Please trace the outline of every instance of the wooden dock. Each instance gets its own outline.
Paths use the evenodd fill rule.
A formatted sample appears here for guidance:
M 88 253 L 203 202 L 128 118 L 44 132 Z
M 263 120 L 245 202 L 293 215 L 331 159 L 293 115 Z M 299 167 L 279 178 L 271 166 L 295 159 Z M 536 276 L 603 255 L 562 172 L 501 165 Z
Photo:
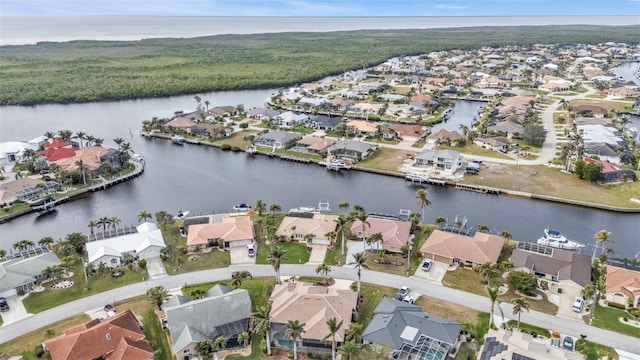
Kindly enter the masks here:
M 290 156 L 280 156 L 281 161 L 282 160 L 300 163 L 304 164 L 308 164 L 312 162 L 311 161 L 310 159 L 301 158 Z
M 460 183 L 455 184 L 455 189 L 471 191 L 488 194 L 493 194 L 497 195 L 501 193 L 501 190 L 497 188 L 490 187 L 478 185 L 466 184 Z

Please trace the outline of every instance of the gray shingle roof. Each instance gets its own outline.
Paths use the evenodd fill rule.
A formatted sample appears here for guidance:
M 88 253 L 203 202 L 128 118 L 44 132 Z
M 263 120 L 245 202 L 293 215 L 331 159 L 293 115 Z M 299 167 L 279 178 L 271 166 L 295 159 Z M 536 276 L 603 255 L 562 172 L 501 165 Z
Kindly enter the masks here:
M 337 143 L 331 146 L 328 150 L 329 152 L 333 152 L 337 150 L 344 150 L 355 151 L 361 153 L 365 153 L 370 150 L 375 148 L 377 146 L 363 142 L 350 140 L 345 140 Z
M 565 280 L 569 279 L 582 286 L 586 286 L 591 280 L 591 259 L 589 256 L 559 249 L 553 249 L 552 256 L 548 256 L 517 249 L 512 252 L 511 260 L 516 268 L 526 268 L 532 271 L 549 275 L 557 275 L 559 280 Z
M 43 254 L 24 259 L 22 258 L 17 258 L 0 263 L 0 292 L 6 290 L 34 282 L 36 281 L 35 276 L 41 274 L 43 270 L 47 267 L 60 264 L 60 259 L 52 252 L 48 252 Z

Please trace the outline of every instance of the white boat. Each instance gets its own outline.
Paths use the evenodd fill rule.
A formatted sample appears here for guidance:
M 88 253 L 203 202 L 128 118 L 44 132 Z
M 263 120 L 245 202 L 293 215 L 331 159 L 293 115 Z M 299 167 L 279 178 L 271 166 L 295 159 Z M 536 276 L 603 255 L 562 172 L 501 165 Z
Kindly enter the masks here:
M 189 213 L 189 211 L 187 211 L 179 210 L 177 214 L 178 215 L 173 216 L 173 219 L 176 220 L 184 220 L 187 216 Z
M 239 212 L 243 211 L 247 211 L 252 210 L 252 207 L 250 205 L 243 203 L 236 205 L 233 208 L 233 210 Z
M 314 213 L 319 213 L 319 211 L 314 207 L 298 207 L 289 210 L 289 214 L 294 214 L 309 213 L 313 214 Z
M 545 235 L 537 240 L 537 244 L 543 245 L 551 247 L 563 249 L 572 250 L 580 249 L 585 247 L 585 245 L 568 239 L 558 231 L 554 230 L 546 229 L 544 231 Z
M 175 144 L 179 145 L 183 145 L 185 142 L 185 138 L 179 135 L 175 135 L 171 137 L 171 141 Z

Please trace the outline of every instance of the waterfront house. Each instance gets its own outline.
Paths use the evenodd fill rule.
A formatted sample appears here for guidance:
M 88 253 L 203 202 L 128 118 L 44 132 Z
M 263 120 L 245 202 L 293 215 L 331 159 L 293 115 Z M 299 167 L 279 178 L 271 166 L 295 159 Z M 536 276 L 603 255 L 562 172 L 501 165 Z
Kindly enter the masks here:
M 620 86 L 618 87 L 613 87 L 608 91 L 609 96 L 627 98 L 638 98 L 640 95 L 640 91 L 628 87 Z
M 364 234 L 361 220 L 355 220 L 350 227 L 350 232 L 360 239 L 364 239 L 374 234 L 379 233 L 383 236 L 379 244 L 372 244 L 371 246 L 376 249 L 383 249 L 392 252 L 401 253 L 403 246 L 407 245 L 411 235 L 411 222 L 372 216 L 368 216 L 366 220 L 367 224 L 364 229 Z
M 506 137 L 496 136 L 492 136 L 490 137 L 479 137 L 475 138 L 473 142 L 477 145 L 485 149 L 503 152 L 503 153 L 507 152 L 509 145 L 509 141 Z
M 509 121 L 501 121 L 487 127 L 487 131 L 491 133 L 495 133 L 502 134 L 506 135 L 507 139 L 511 139 L 513 136 L 517 136 L 523 133 L 523 128 L 521 124 L 515 122 Z
M 101 359 L 110 360 L 154 360 L 154 352 L 147 340 L 142 329 L 142 324 L 130 309 L 119 314 L 103 319 L 97 318 L 86 323 L 64 330 L 64 334 L 42 343 L 44 350 L 49 352 L 51 360 Z
M 391 358 L 398 359 L 424 359 L 428 358 L 439 359 L 446 359 L 451 350 L 455 348 L 462 326 L 458 323 L 423 312 L 420 306 L 401 301 L 385 296 L 376 307 L 373 318 L 367 327 L 363 332 L 362 337 L 364 343 L 384 345 L 391 349 Z
M 336 116 L 318 115 L 314 115 L 316 116 L 311 116 L 308 122 L 309 126 L 316 129 L 321 130 L 328 132 L 333 130 L 342 122 L 342 118 Z
M 198 342 L 207 339 L 214 340 L 223 335 L 227 341 L 226 348 L 236 348 L 241 346 L 237 336 L 243 332 L 248 331 L 251 314 L 251 300 L 246 289 L 232 289 L 224 285 L 215 285 L 199 299 L 179 295 L 175 295 L 166 302 L 163 307 L 171 340 L 171 348 L 177 359 L 199 359 L 196 349 Z
M 198 218 L 198 222 L 202 219 L 208 221 L 205 223 L 185 224 L 187 235 L 187 245 L 190 251 L 194 251 L 201 250 L 207 247 L 218 246 L 225 248 L 245 246 L 254 242 L 253 224 L 249 216 L 242 214 L 216 214 Z
M 54 181 L 44 181 L 39 179 L 25 178 L 19 178 L 21 179 L 7 181 L 0 184 L 0 203 L 8 205 L 18 200 L 25 201 L 31 200 L 37 198 L 46 194 L 58 191 L 60 189 L 60 185 Z
M 302 336 L 297 350 L 304 353 L 318 353 L 329 354 L 331 350 L 331 339 L 325 338 L 329 332 L 327 321 L 335 317 L 337 323 L 343 323 L 334 336 L 338 346 L 345 341 L 345 332 L 352 321 L 352 315 L 357 305 L 357 293 L 341 282 L 335 284 L 331 286 L 319 286 L 311 283 L 301 282 L 286 282 L 281 284 L 276 284 L 269 298 L 271 305 L 270 331 L 271 337 L 277 347 L 289 350 L 293 349 L 293 342 L 285 337 L 286 326 L 290 320 L 298 320 L 300 324 L 304 324 Z
M 607 264 L 606 269 L 606 291 L 605 295 L 608 302 L 616 303 L 627 307 L 636 308 L 640 308 L 640 269 L 625 268 Z
M 230 106 L 219 106 L 209 109 L 209 113 L 210 113 L 216 117 L 214 118 L 228 118 L 230 117 L 238 114 L 238 110 L 236 107 Z
M 327 150 L 328 154 L 329 154 L 342 159 L 359 161 L 365 158 L 370 154 L 377 149 L 377 146 L 375 145 L 363 142 L 351 140 L 343 140 L 331 146 Z
M 275 149 L 282 149 L 291 147 L 298 140 L 302 139 L 302 136 L 300 134 L 288 132 L 280 131 L 269 131 L 268 133 L 260 135 L 254 139 L 253 144 L 258 145 L 272 147 Z
M 24 150 L 34 150 L 38 147 L 25 142 L 9 141 L 11 142 L 0 142 L 0 166 L 5 167 L 5 171 L 9 171 L 15 164 L 21 161 Z
M 347 126 L 353 128 L 358 132 L 356 133 L 366 137 L 371 137 L 375 135 L 381 125 L 378 123 L 369 121 L 361 120 L 351 120 L 346 123 Z
M 393 134 L 393 138 L 405 141 L 417 142 L 426 136 L 428 132 L 427 128 L 419 125 L 405 124 L 400 124 L 392 123 L 394 124 L 389 124 L 388 128 L 390 134 Z
M 108 158 L 108 150 L 101 146 L 92 146 L 76 150 L 73 156 L 68 157 L 51 162 L 58 164 L 62 171 L 70 171 L 79 170 L 80 166 L 81 162 L 83 166 L 92 176 L 98 175 L 100 171 L 101 158 Z
M 186 117 L 177 117 L 167 122 L 163 125 L 161 126 L 166 130 L 164 131 L 168 131 L 172 128 L 175 129 L 179 129 L 188 132 L 189 130 L 190 129 L 196 125 L 196 123 L 193 119 Z
M 447 144 L 464 139 L 464 136 L 459 134 L 456 132 L 449 131 L 443 128 L 438 130 L 427 136 L 427 144 L 426 144 L 428 148 L 432 148 L 440 144 Z
M 512 254 L 510 260 L 513 263 L 516 270 L 526 271 L 535 275 L 542 279 L 556 283 L 561 287 L 570 287 L 578 289 L 582 288 L 591 282 L 591 259 L 589 256 L 575 252 L 530 243 L 520 242 Z
M 204 136 L 208 136 L 217 139 L 226 137 L 230 136 L 233 132 L 233 127 L 227 126 L 220 124 L 215 124 L 199 123 L 190 129 L 191 133 L 195 135 Z
M 303 241 L 306 235 L 312 235 L 313 237 L 309 239 L 307 245 L 320 244 L 329 245 L 330 241 L 325 234 L 337 230 L 337 225 L 338 215 L 318 214 L 313 214 L 312 218 L 299 217 L 295 216 L 286 216 L 280 224 L 276 232 L 276 236 L 282 240 L 290 239 L 297 241 Z
M 135 227 L 127 227 L 110 230 L 104 232 L 91 235 L 85 246 L 87 251 L 89 265 L 98 267 L 100 263 L 104 263 L 108 267 L 113 268 L 121 265 L 129 259 L 144 259 L 159 258 L 161 249 L 166 248 L 162 233 L 155 223 L 145 222 Z
M 36 248 L 19 253 L 9 260 L 0 263 L 0 297 L 8 297 L 17 295 L 20 292 L 28 292 L 32 290 L 35 284 L 41 277 L 42 271 L 48 267 L 59 265 L 61 261 L 54 252 L 50 252 L 45 248 Z
M 257 119 L 263 121 L 268 121 L 272 119 L 274 117 L 280 114 L 280 112 L 276 110 L 269 108 L 256 107 L 251 109 L 247 111 L 247 115 L 248 117 Z
M 499 236 L 480 232 L 476 232 L 473 237 L 455 233 L 438 230 L 434 230 L 419 251 L 423 257 L 436 261 L 451 264 L 457 264 L 462 263 L 468 266 L 479 265 L 486 263 L 497 263 L 501 251 L 504 245 L 505 239 Z
M 332 138 L 328 138 L 312 136 L 307 137 L 303 138 L 295 143 L 296 147 L 304 148 L 306 152 L 311 153 L 320 154 L 326 152 L 329 147 L 335 144 L 338 141 Z
M 437 150 L 425 149 L 416 156 L 413 166 L 420 167 L 431 168 L 449 175 L 456 173 L 460 169 L 462 168 L 463 164 L 461 154 L 452 150 Z
M 308 115 L 304 114 L 300 114 L 290 111 L 285 112 L 275 116 L 272 121 L 274 125 L 276 125 L 282 128 L 291 128 L 295 127 L 299 125 L 305 125 L 309 119 Z

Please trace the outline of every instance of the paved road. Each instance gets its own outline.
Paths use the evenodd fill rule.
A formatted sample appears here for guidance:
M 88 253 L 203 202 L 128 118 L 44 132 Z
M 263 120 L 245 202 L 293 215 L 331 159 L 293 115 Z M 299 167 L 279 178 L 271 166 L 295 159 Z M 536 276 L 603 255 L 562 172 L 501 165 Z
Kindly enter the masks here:
M 215 269 L 176 275 L 143 282 L 115 289 L 72 302 L 28 317 L 18 322 L 0 327 L 0 342 L 5 342 L 52 323 L 82 312 L 101 307 L 106 303 L 114 300 L 121 300 L 144 294 L 149 287 L 162 286 L 169 289 L 180 287 L 185 285 L 218 280 L 229 279 L 232 272 L 240 269 L 250 271 L 254 277 L 273 276 L 274 272 L 270 265 L 253 265 L 251 266 L 232 266 L 228 268 Z M 438 283 L 416 278 L 408 278 L 385 273 L 362 270 L 362 281 L 396 288 L 402 285 L 408 285 L 417 293 L 478 310 L 488 312 L 490 304 L 488 298 L 445 287 Z M 522 314 L 522 321 L 550 329 L 559 329 L 562 333 L 577 337 L 581 334 L 587 334 L 587 339 L 640 355 L 640 341 L 636 338 L 597 328 L 578 322 L 573 322 L 566 319 L 533 311 Z M 315 265 L 282 265 L 281 272 L 283 276 L 316 276 Z M 334 267 L 331 273 L 331 277 L 352 280 L 356 280 L 357 276 L 354 269 L 342 267 Z M 501 307 L 506 318 L 513 319 L 511 304 L 503 303 Z

